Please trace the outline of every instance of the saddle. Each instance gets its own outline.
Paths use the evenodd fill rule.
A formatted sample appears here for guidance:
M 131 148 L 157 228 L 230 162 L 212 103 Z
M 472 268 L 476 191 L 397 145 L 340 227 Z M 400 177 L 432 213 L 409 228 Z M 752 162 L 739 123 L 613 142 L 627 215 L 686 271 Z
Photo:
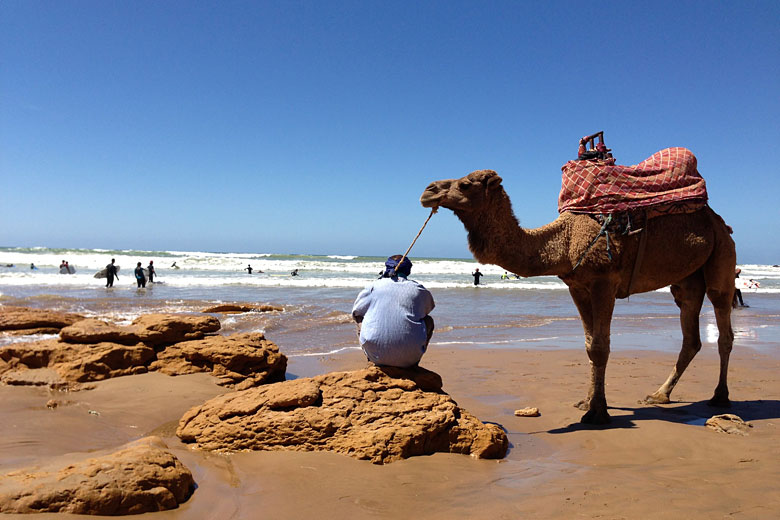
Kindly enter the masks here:
M 562 185 L 558 203 L 559 213 L 568 212 L 606 215 L 610 214 L 641 211 L 649 217 L 671 213 L 696 211 L 707 203 L 706 183 L 697 170 L 697 160 L 690 150 L 680 147 L 661 150 L 640 163 L 632 166 L 617 165 L 611 155 L 592 158 L 585 156 L 581 159 L 567 162 L 562 168 Z

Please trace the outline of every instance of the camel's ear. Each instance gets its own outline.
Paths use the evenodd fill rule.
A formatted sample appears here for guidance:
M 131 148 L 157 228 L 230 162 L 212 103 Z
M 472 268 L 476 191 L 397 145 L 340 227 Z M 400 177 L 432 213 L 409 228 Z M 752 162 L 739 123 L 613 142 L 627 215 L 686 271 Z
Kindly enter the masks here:
M 487 186 L 489 190 L 495 189 L 501 186 L 502 179 L 499 175 L 495 174 L 488 179 Z

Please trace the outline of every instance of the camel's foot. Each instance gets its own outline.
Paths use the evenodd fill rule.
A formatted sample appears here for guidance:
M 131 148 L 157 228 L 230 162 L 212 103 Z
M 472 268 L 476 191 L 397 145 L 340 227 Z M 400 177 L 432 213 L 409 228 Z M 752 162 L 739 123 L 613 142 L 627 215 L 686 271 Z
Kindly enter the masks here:
M 668 395 L 657 392 L 647 396 L 642 402 L 645 404 L 668 404 L 671 402 Z
M 611 418 L 607 412 L 606 408 L 601 409 L 597 409 L 591 408 L 587 413 L 582 416 L 580 422 L 584 424 L 591 424 L 595 425 L 608 424 L 611 422 Z
M 588 399 L 584 399 L 574 404 L 574 408 L 575 407 L 583 411 L 588 411 L 590 408 Z
M 729 399 L 729 393 L 727 385 L 723 384 L 719 384 L 716 388 L 713 396 L 708 402 L 708 406 L 718 407 L 722 407 L 727 408 L 731 406 L 731 403 Z
M 708 405 L 714 407 L 727 408 L 731 408 L 731 403 L 728 397 L 728 395 L 720 396 L 716 394 L 707 402 Z

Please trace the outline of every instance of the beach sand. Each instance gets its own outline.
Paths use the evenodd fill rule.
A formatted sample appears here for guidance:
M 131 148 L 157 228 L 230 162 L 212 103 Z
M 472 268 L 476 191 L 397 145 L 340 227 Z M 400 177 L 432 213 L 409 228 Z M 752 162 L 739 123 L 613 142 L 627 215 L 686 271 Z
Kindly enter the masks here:
M 512 442 L 507 458 L 499 461 L 449 454 L 418 457 L 381 466 L 331 453 L 259 452 L 226 455 L 193 451 L 178 441 L 174 433 L 179 418 L 188 408 L 224 391 L 206 374 L 170 377 L 157 373 L 118 378 L 97 383 L 95 390 L 60 394 L 32 388 L 0 387 L 0 467 L 5 471 L 43 461 L 54 455 L 113 447 L 148 434 L 159 434 L 193 473 L 198 486 L 191 499 L 176 510 L 142 516 L 155 519 L 356 518 L 488 519 L 519 518 L 596 518 L 615 519 L 680 518 L 777 518 L 780 514 L 780 358 L 750 349 L 734 349 L 729 380 L 734 413 L 754 425 L 747 437 L 717 433 L 703 426 L 704 419 L 725 411 L 705 406 L 717 381 L 718 358 L 714 348 L 704 348 L 681 379 L 670 405 L 654 406 L 637 403 L 665 380 L 676 355 L 650 351 L 613 353 L 607 372 L 607 396 L 613 421 L 606 427 L 580 426 L 581 411 L 572 405 L 586 395 L 589 368 L 584 350 L 464 349 L 432 347 L 421 364 L 443 376 L 444 388 L 459 404 L 482 420 L 501 424 Z M 331 357 L 291 357 L 288 373 L 299 376 L 364 367 L 365 360 L 357 350 Z M 529 406 L 540 408 L 541 417 L 514 417 L 514 410 Z M 44 405 L 52 397 L 62 403 L 52 411 Z M 62 518 L 53 514 L 40 514 L 34 518 Z

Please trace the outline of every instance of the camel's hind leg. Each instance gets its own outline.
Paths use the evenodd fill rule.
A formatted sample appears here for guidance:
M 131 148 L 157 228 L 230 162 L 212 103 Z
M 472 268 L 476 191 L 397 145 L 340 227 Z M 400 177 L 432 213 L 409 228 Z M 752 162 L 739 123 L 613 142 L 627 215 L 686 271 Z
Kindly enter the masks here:
M 656 392 L 646 397 L 645 402 L 655 404 L 665 404 L 670 402 L 670 395 L 686 368 L 701 348 L 701 343 L 699 325 L 699 318 L 705 292 L 705 281 L 702 271 L 698 271 L 676 284 L 670 286 L 675 302 L 680 309 L 680 319 L 683 337 L 682 346 L 678 359 L 671 373 L 667 379 Z
M 735 263 L 735 257 L 729 262 L 724 262 L 726 266 L 715 271 L 714 267 L 708 270 L 709 266 L 705 266 L 705 278 L 707 282 L 707 295 L 713 305 L 718 331 L 718 348 L 720 359 L 720 367 L 719 380 L 713 396 L 708 403 L 712 406 L 719 406 L 726 407 L 730 406 L 728 385 L 727 380 L 729 360 L 733 345 L 734 336 L 731 324 L 732 300 L 734 292 L 733 274 Z

